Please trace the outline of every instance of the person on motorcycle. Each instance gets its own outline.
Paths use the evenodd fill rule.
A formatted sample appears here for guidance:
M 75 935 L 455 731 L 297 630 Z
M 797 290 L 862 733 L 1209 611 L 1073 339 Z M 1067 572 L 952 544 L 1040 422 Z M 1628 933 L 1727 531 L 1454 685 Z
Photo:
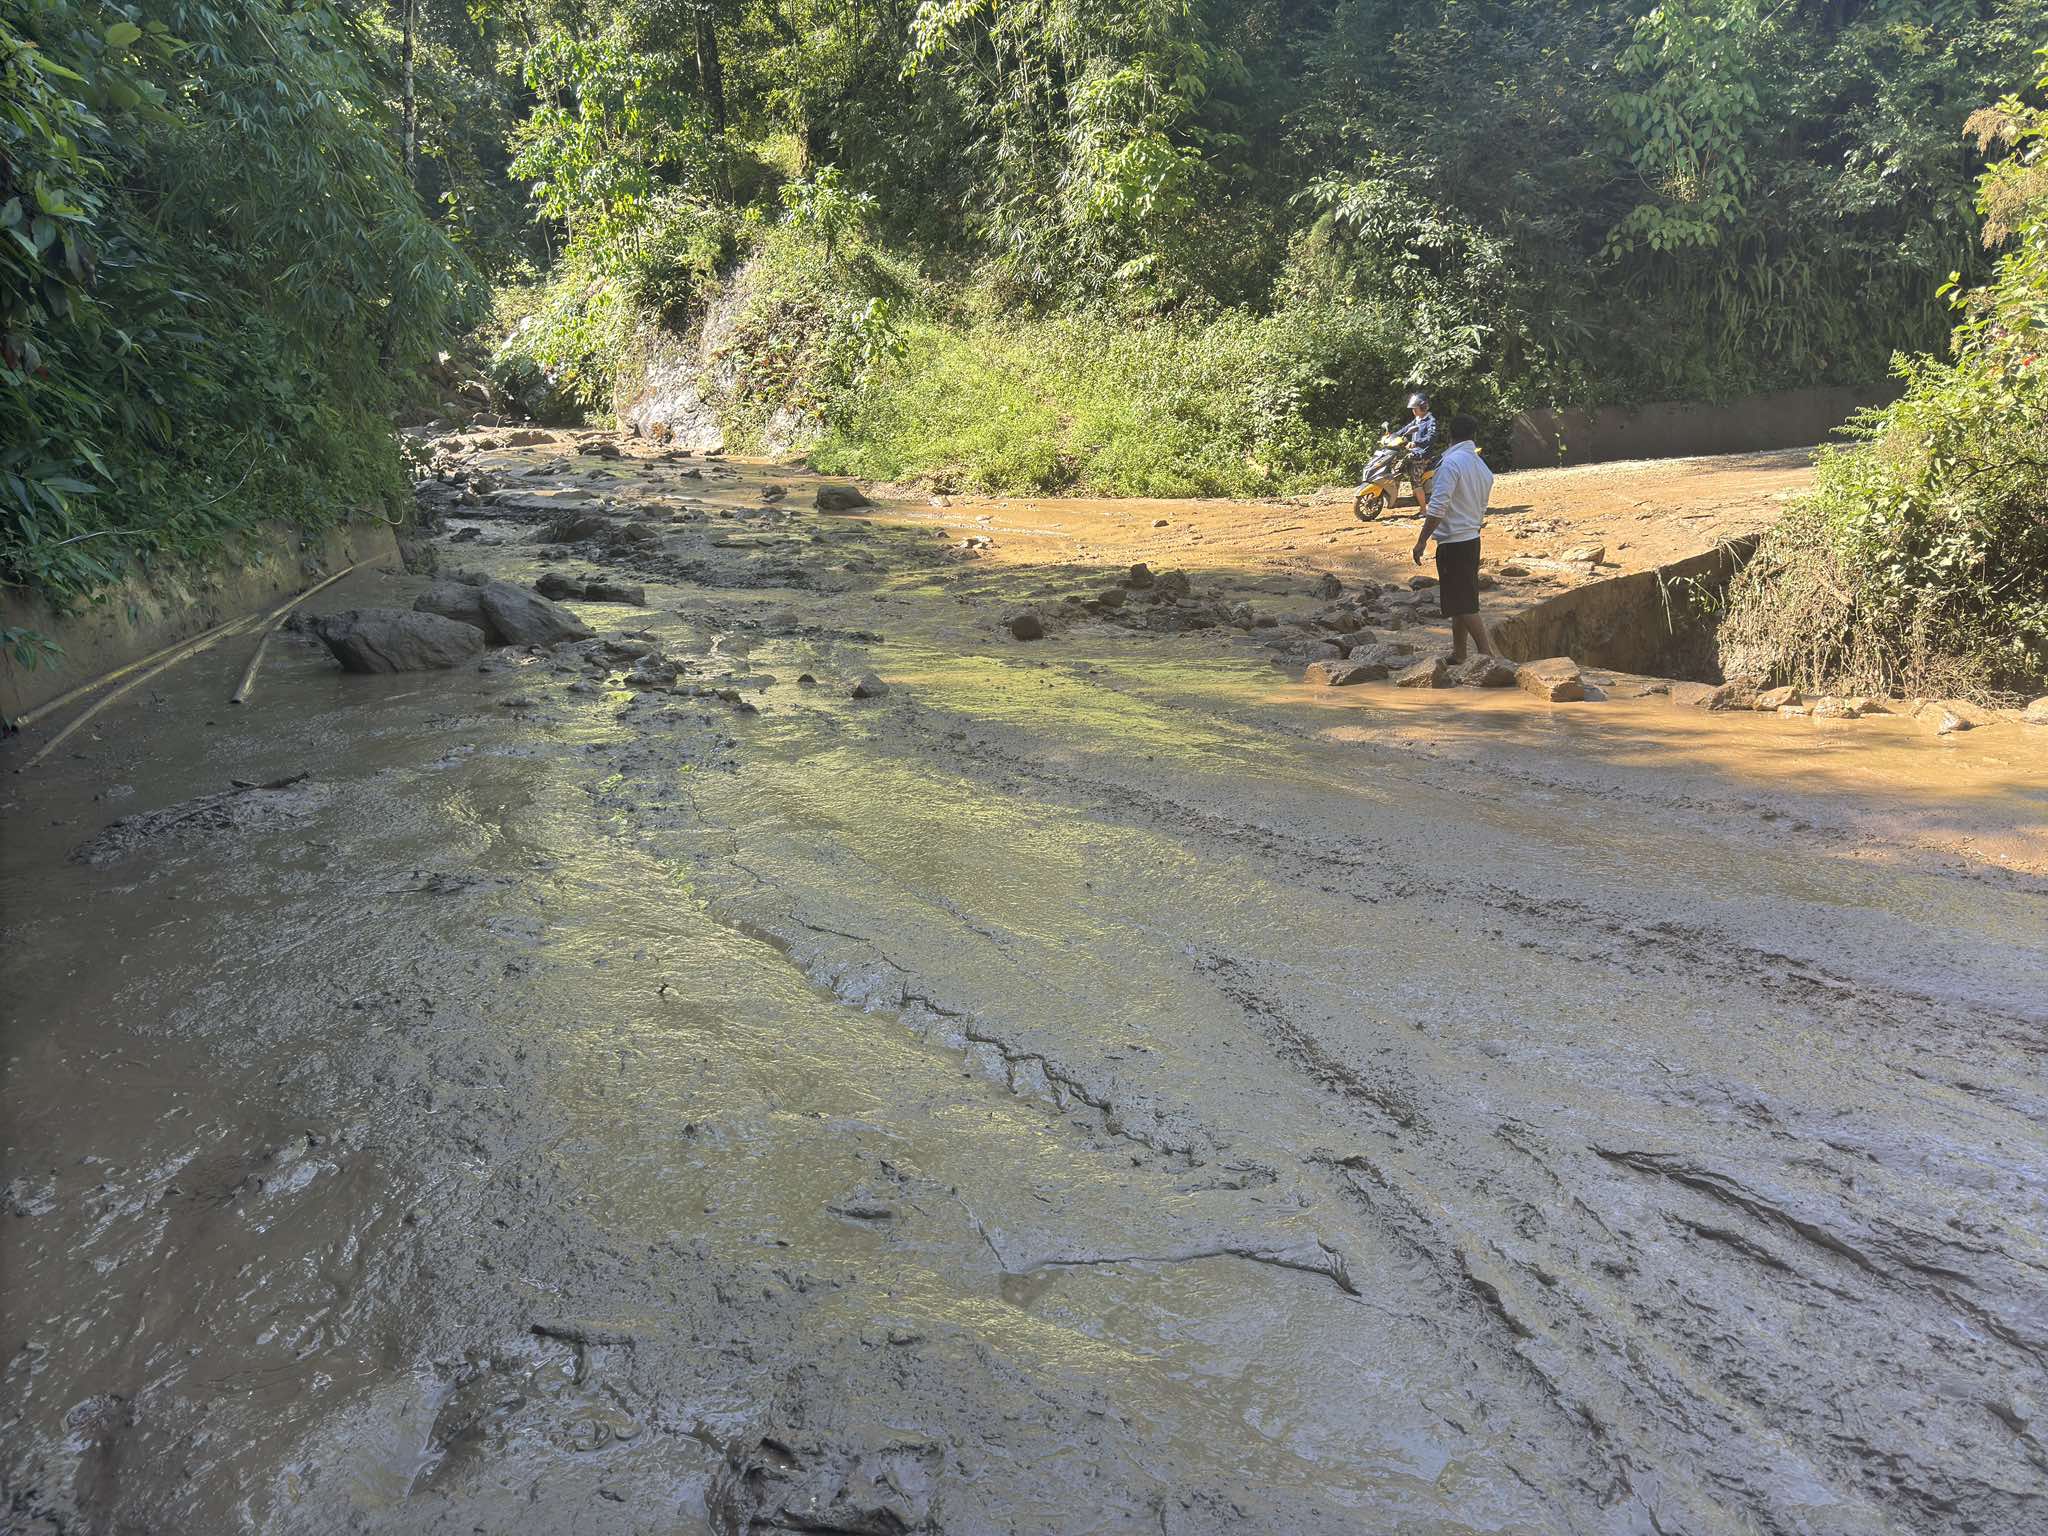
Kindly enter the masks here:
M 1412 420 L 1391 435 L 1407 439 L 1409 456 L 1407 468 L 1418 510 L 1426 509 L 1427 501 L 1423 481 L 1425 471 L 1434 469 L 1438 455 L 1434 447 L 1438 433 L 1438 427 L 1426 393 L 1417 390 L 1407 398 Z

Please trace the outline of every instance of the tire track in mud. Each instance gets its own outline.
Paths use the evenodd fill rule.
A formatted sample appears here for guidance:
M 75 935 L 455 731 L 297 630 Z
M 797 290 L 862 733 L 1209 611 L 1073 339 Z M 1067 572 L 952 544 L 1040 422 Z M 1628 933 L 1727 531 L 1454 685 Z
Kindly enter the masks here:
M 2018 1530 L 2019 1510 L 1993 1478 L 1946 1478 L 1899 1452 L 1852 1435 L 1822 1447 L 1818 1463 L 1792 1456 L 1766 1400 L 1782 1369 L 1745 1383 L 1734 1365 L 1713 1381 L 1711 1353 L 1695 1341 L 1648 1348 L 1670 1319 L 1625 1299 L 1646 1253 L 1577 1203 L 1593 1230 L 1583 1243 L 1618 1247 L 1625 1257 L 1605 1262 L 1615 1283 L 1602 1295 L 1588 1273 L 1502 1251 L 1478 1227 L 1450 1236 L 1427 1213 L 1442 1208 L 1442 1191 L 1355 1154 L 1321 1161 L 1375 1230 L 1400 1237 L 1443 1283 L 1471 1299 L 1500 1332 L 1494 1348 L 1524 1361 L 1546 1400 L 1580 1430 L 1609 1472 L 1596 1500 L 1613 1510 L 1628 1505 L 1650 1529 L 1721 1529 L 1722 1501 L 1732 1497 L 1767 1531 L 1808 1528 L 1786 1510 L 1788 1478 L 1825 1502 L 1859 1486 L 1874 1502 L 1829 1529 L 1885 1529 L 1878 1507 L 1903 1496 L 1939 1528 L 1969 1508 L 1983 1530 Z M 1011 750 L 1000 767 L 1007 793 L 1024 783 L 1093 817 L 1143 824 L 1219 841 L 1277 864 L 1305 865 L 1332 878 L 1326 887 L 1372 902 L 1428 892 L 1438 904 L 1463 903 L 1582 941 L 1572 953 L 1586 960 L 1638 959 L 1653 953 L 1678 969 L 1708 969 L 1720 987 L 1733 982 L 1780 1006 L 1830 1005 L 1860 1018 L 1869 1034 L 1895 1033 L 1938 1008 L 1948 1029 L 2027 1028 L 2030 1021 L 1927 996 L 1903 997 L 1756 947 L 1707 941 L 1673 954 L 1673 926 L 1608 919 L 1575 902 L 1551 910 L 1499 885 L 1451 881 L 1432 886 L 1388 869 L 1386 840 L 1359 840 L 1343 852 L 1175 799 L 1062 769 Z M 1414 1086 L 1383 1070 L 1361 1072 L 1256 992 L 1245 962 L 1211 953 L 1195 967 L 1240 1005 L 1281 1062 L 1367 1114 L 1374 1132 L 1397 1140 L 1431 1139 L 1434 1123 Z M 1750 1234 L 1667 1210 L 1661 1216 L 1672 1230 L 1693 1233 L 1753 1268 L 1841 1299 L 1842 1285 L 1813 1275 Z M 984 1020 L 957 1029 L 963 1044 L 994 1046 L 1011 1066 L 1027 1061 L 1052 1081 L 1044 1055 L 1017 1052 L 1002 1039 L 1001 1021 Z M 971 778 L 982 770 L 978 744 L 924 730 L 919 744 Z M 1743 1456 L 1700 1449 L 1775 1443 L 1792 1469 L 1758 1484 Z M 1574 1335 L 1607 1366 L 1590 1374 L 1546 1340 Z M 1705 1465 L 1701 1484 L 1673 1480 L 1681 1445 Z M 904 984 L 899 998 L 959 1024 L 961 1015 Z M 1568 1188 L 1525 1141 L 1516 1149 L 1561 1190 Z M 954 908 L 952 922 L 993 943 L 991 930 Z M 1098 1096 L 1074 1095 L 1110 1122 L 1115 1106 Z M 1590 922 L 1611 942 L 1596 947 L 1582 942 Z M 1933 1298 L 1958 1311 L 1975 1311 L 1945 1292 Z M 875 940 L 834 930 L 832 937 L 872 947 Z M 1363 896 L 1352 889 L 1369 870 L 1375 889 Z M 802 928 L 807 922 L 786 904 L 782 919 Z M 1978 1317 L 1996 1335 L 1997 1319 Z

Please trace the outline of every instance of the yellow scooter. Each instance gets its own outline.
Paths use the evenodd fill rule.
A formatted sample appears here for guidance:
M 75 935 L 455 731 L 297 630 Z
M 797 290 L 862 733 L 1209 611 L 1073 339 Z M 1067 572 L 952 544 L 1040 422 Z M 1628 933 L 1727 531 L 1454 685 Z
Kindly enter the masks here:
M 1362 521 L 1376 520 L 1392 505 L 1408 472 L 1411 455 L 1408 440 L 1393 432 L 1391 422 L 1383 422 L 1383 436 L 1378 440 L 1377 451 L 1362 471 L 1360 487 L 1354 498 L 1354 514 Z M 1418 513 L 1426 506 L 1435 471 L 1432 464 L 1421 470 L 1421 502 Z

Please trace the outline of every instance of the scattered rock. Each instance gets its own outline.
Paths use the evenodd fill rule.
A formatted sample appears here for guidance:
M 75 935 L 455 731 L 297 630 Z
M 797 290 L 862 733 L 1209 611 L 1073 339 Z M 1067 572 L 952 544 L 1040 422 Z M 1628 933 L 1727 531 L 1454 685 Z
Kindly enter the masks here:
M 889 691 L 889 686 L 873 673 L 867 673 L 859 677 L 852 685 L 849 691 L 853 699 L 872 699 L 886 696 Z
M 1854 701 L 1827 696 L 1813 702 L 1811 711 L 1813 718 L 1854 719 L 1861 717 L 1861 709 Z
M 853 485 L 820 485 L 815 493 L 815 505 L 818 510 L 830 512 L 850 511 L 873 506 L 873 502 Z
M 762 488 L 761 499 L 764 503 L 775 503 L 784 499 L 788 493 L 787 487 L 778 483 L 772 483 Z
M 1342 582 L 1332 573 L 1322 573 L 1318 577 L 1312 589 L 1312 595 L 1321 600 L 1328 601 L 1339 597 L 1344 590 Z
M 349 610 L 321 617 L 311 623 L 314 634 L 326 645 L 347 672 L 383 673 L 452 668 L 472 660 L 485 650 L 486 633 L 475 625 L 430 612 L 374 608 Z
M 2021 713 L 2021 718 L 2025 723 L 2033 725 L 2048 725 L 2048 696 L 2043 696 L 2030 702 Z
M 594 513 L 570 513 L 557 518 L 545 526 L 538 537 L 538 542 L 549 544 L 565 544 L 579 542 L 595 537 L 608 527 L 606 518 Z
M 594 632 L 567 610 L 537 594 L 504 581 L 494 581 L 481 589 L 481 605 L 495 637 L 501 644 L 551 646 L 561 641 L 591 638 Z
M 1035 610 L 1025 610 L 1008 618 L 1006 624 L 1012 637 L 1023 642 L 1044 638 L 1045 630 L 1042 618 Z
M 584 582 L 582 596 L 587 601 L 637 607 L 646 607 L 645 587 L 637 585 L 628 585 L 598 580 Z
M 1755 695 L 1752 707 L 1761 712 L 1777 712 L 1789 705 L 1796 705 L 1802 700 L 1799 690 L 1792 686 L 1782 686 L 1762 690 Z
M 1163 528 L 1169 526 L 1169 520 L 1165 518 L 1156 518 L 1151 525 L 1155 528 Z
M 1505 563 L 1499 569 L 1499 576 L 1506 578 L 1518 578 L 1525 577 L 1530 574 L 1527 568 L 1515 563 Z
M 1931 727 L 1937 736 L 1945 736 L 1974 729 L 1973 722 L 1949 709 L 1944 708 L 1924 712 L 1919 718 Z
M 502 434 L 499 439 L 506 448 L 514 448 L 552 444 L 555 440 L 553 433 L 534 429 L 521 429 Z
M 1472 657 L 1455 669 L 1455 680 L 1466 685 L 1486 688 L 1507 687 L 1516 681 L 1518 669 L 1513 662 L 1498 656 L 1479 655 Z
M 1729 684 L 1715 684 L 1700 682 L 1675 682 L 1670 685 L 1668 692 L 1670 702 L 1675 705 L 1712 710 L 1729 708 L 1733 690 Z
M 1303 682 L 1315 685 L 1334 687 L 1350 686 L 1369 681 L 1381 680 L 1389 676 L 1390 668 L 1384 660 L 1356 660 L 1333 658 L 1312 662 L 1304 671 Z
M 817 680 L 815 676 L 808 672 L 803 672 L 796 680 L 797 686 L 807 688 L 816 686 Z
M 1141 562 L 1131 565 L 1122 585 L 1132 589 L 1141 590 L 1152 588 L 1154 581 L 1154 574 L 1146 563 Z
M 1565 561 L 1571 563 L 1600 564 L 1605 560 L 1607 552 L 1605 545 L 1593 545 L 1575 548 L 1566 552 L 1561 558 Z
M 1517 669 L 1516 682 L 1539 698 L 1552 702 L 1580 701 L 1586 698 L 1586 689 L 1579 666 L 1567 656 L 1522 662 Z
M 559 572 L 550 571 L 542 574 L 534 583 L 534 589 L 543 596 L 552 599 L 559 599 L 567 597 L 583 597 L 584 587 L 582 582 Z
M 1451 686 L 1452 678 L 1449 664 L 1442 657 L 1433 657 L 1410 666 L 1394 679 L 1396 686 L 1404 688 L 1443 688 Z
M 1191 595 L 1191 581 L 1184 571 L 1170 570 L 1158 574 L 1154 582 L 1155 588 L 1160 594 L 1173 598 L 1182 598 Z
M 1123 588 L 1111 587 L 1097 594 L 1093 601 L 1101 607 L 1109 609 L 1117 609 L 1122 607 L 1127 599 Z
M 1439 585 L 1438 578 L 1427 575 L 1419 574 L 1410 577 L 1407 584 L 1412 591 L 1425 591 Z

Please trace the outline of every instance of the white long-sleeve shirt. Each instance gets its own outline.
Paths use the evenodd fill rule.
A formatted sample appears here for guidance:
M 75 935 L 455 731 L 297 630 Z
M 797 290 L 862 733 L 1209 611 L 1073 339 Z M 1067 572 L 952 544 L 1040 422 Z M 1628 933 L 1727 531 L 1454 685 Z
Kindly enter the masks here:
M 1428 516 L 1439 520 L 1430 536 L 1439 543 L 1457 543 L 1479 538 L 1494 478 L 1470 439 L 1455 443 L 1447 450 L 1436 471 L 1427 511 Z

